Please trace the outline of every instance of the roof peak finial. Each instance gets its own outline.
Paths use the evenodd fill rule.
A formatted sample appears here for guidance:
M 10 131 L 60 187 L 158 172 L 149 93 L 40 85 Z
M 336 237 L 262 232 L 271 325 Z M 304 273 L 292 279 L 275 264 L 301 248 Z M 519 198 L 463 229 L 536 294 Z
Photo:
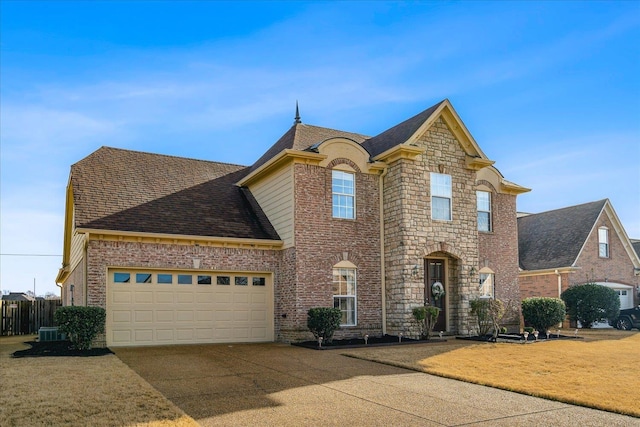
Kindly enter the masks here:
M 299 111 L 298 101 L 296 99 L 296 115 L 294 120 L 294 124 L 298 124 L 302 123 L 301 120 L 300 116 Z

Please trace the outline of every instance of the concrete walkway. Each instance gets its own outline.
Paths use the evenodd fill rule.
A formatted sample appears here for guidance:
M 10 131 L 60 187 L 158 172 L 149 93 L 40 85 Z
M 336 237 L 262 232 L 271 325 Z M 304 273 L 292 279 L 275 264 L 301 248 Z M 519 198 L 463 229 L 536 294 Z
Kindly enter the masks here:
M 119 358 L 165 396 L 204 426 L 227 425 L 283 425 L 450 426 L 468 425 L 481 426 L 640 426 L 640 419 L 570 405 L 429 375 L 408 370 L 343 356 L 337 350 L 317 351 L 280 344 L 241 344 L 237 345 L 203 345 L 125 348 L 113 348 Z

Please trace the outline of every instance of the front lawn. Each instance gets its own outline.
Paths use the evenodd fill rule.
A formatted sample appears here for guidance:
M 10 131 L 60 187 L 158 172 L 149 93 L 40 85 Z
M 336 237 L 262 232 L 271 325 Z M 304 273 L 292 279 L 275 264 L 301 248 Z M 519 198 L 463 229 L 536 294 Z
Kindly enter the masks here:
M 422 349 L 414 347 L 403 354 L 404 349 L 398 349 L 378 351 L 348 352 L 350 356 L 416 369 L 427 373 L 583 406 L 640 417 L 640 386 L 638 370 L 640 366 L 640 332 L 603 331 L 599 340 L 597 332 L 586 332 L 588 340 L 563 340 L 526 344 L 477 344 L 448 349 L 443 346 L 438 354 L 434 354 L 435 346 Z
M 95 357 L 56 357 L 12 358 L 10 353 L 28 347 L 21 342 L 35 339 L 29 336 L 0 337 L 0 425 L 5 426 L 50 426 L 54 425 L 77 426 L 169 426 L 198 426 L 196 422 L 163 396 L 112 354 Z

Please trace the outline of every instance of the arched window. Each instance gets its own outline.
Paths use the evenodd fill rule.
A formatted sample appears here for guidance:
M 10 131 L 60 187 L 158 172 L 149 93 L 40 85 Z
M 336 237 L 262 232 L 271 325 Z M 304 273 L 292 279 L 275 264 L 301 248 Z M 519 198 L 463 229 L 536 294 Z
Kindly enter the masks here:
M 333 281 L 332 279 L 334 308 L 339 308 L 342 314 L 341 326 L 355 326 L 357 323 L 357 293 L 356 266 L 352 263 L 348 261 L 342 261 L 333 266 Z
M 483 267 L 479 272 L 479 289 L 481 298 L 493 298 L 495 289 L 495 276 L 494 271 L 487 267 Z

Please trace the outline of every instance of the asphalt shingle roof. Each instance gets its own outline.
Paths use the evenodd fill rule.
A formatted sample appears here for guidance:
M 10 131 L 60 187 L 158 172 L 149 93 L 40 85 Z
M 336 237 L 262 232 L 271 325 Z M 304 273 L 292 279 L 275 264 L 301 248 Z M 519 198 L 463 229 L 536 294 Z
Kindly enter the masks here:
M 296 123 L 272 146 L 252 165 L 251 171 L 255 170 L 285 149 L 290 149 L 303 151 L 313 145 L 324 141 L 331 138 L 340 137 L 350 139 L 360 144 L 369 137 L 360 134 L 321 127 L 300 123 Z
M 125 150 L 103 147 L 71 167 L 71 181 L 74 195 L 75 227 L 98 229 L 206 236 L 265 239 L 280 239 L 249 191 L 236 186 L 236 182 L 248 173 L 248 167 L 235 165 Z
M 362 145 L 370 154 L 372 158 L 378 155 L 397 145 L 405 142 L 422 126 L 444 101 L 444 100 L 418 114 L 366 141 Z
M 75 211 L 75 226 L 82 228 L 206 236 L 267 239 L 279 239 L 278 235 L 248 189 L 239 187 L 234 184 L 286 149 L 305 150 L 313 145 L 335 137 L 351 139 L 368 150 L 372 157 L 408 140 L 435 111 L 441 102 L 372 138 L 360 134 L 304 124 L 296 123 L 250 167 L 119 149 L 104 146 L 72 166 L 71 174 Z
M 607 199 L 526 216 L 518 218 L 518 240 L 520 267 L 525 270 L 535 270 L 568 267 L 573 265 L 577 258 L 582 247 L 604 207 Z
M 640 240 L 633 239 L 632 241 L 631 239 L 632 245 L 632 246 L 637 255 L 640 257 Z

